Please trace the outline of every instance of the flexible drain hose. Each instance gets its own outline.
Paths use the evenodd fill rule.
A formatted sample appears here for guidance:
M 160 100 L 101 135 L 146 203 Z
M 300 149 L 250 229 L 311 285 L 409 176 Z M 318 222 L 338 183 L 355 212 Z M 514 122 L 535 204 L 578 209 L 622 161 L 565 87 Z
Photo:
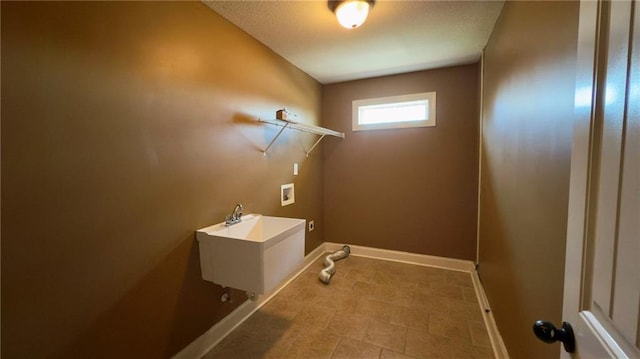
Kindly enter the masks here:
M 325 268 L 320 271 L 319 279 L 325 284 L 329 284 L 331 277 L 335 274 L 336 270 L 335 261 L 345 258 L 349 256 L 350 250 L 349 246 L 344 245 L 342 250 L 336 251 L 326 256 L 324 262 Z

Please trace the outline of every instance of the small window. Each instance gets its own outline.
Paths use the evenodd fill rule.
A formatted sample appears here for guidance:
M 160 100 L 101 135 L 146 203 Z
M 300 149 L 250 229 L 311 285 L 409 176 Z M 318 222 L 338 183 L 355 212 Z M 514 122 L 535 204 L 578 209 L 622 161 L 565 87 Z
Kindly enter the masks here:
M 436 126 L 436 92 L 414 94 L 370 99 L 357 100 L 352 102 L 353 120 L 352 131 L 400 128 L 425 127 Z

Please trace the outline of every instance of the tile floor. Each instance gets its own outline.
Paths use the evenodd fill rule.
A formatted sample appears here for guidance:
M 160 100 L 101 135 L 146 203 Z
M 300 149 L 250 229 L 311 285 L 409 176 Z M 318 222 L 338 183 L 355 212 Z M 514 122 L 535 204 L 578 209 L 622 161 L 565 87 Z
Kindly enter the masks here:
M 203 357 L 203 359 L 222 358 L 353 358 L 493 358 L 490 343 L 469 274 L 460 272 L 353 256 L 336 262 L 337 270 L 329 285 L 322 284 L 317 277 L 323 266 L 324 255 Z

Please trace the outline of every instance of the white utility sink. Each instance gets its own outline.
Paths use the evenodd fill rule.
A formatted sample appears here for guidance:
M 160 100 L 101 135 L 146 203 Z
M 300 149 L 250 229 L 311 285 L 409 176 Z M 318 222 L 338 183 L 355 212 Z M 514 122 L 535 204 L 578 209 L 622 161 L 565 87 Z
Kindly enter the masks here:
M 196 237 L 199 243 L 201 268 L 203 279 L 224 286 L 244 290 L 250 293 L 261 294 L 267 293 L 303 266 L 304 254 L 304 243 L 306 223 L 304 219 L 263 216 L 258 214 L 244 215 L 240 223 L 227 226 L 224 222 L 197 230 Z

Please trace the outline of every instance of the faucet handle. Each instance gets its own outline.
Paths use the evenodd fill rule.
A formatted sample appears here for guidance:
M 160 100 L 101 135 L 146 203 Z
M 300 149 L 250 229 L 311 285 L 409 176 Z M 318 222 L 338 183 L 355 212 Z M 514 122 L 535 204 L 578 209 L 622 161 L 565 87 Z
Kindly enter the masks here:
M 241 221 L 241 218 L 243 214 L 242 209 L 243 211 L 243 207 L 242 204 L 238 203 L 234 208 L 233 212 L 229 215 L 228 214 L 225 218 L 226 225 L 229 225 L 237 223 Z

